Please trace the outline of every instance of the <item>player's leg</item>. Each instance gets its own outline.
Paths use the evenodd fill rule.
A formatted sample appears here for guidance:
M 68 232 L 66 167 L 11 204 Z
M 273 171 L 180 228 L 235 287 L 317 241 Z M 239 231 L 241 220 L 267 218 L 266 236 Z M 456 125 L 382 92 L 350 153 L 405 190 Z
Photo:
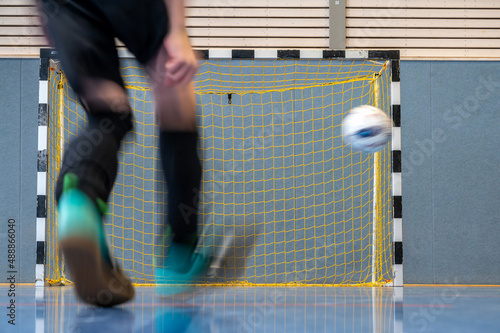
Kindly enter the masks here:
M 129 300 L 134 294 L 132 286 L 111 257 L 107 246 L 101 217 L 105 213 L 107 200 L 115 179 L 117 170 L 117 153 L 123 137 L 132 127 L 132 115 L 120 76 L 113 36 L 105 22 L 91 15 L 93 8 L 85 8 L 72 2 L 59 5 L 57 12 L 49 12 L 45 19 L 46 29 L 58 52 L 58 56 L 70 84 L 79 96 L 87 112 L 89 124 L 70 143 L 65 152 L 56 189 L 56 198 L 58 202 L 58 238 L 78 294 L 85 302 L 102 306 L 109 306 Z M 50 5 L 50 1 L 42 1 L 42 13 L 46 5 Z
M 203 266 L 204 259 L 194 253 L 197 240 L 198 201 L 201 177 L 201 164 L 197 154 L 198 133 L 196 127 L 196 110 L 194 89 L 192 85 L 165 86 L 165 65 L 167 54 L 163 45 L 168 32 L 169 18 L 164 0 L 143 0 L 139 9 L 135 5 L 137 0 L 123 0 L 108 6 L 118 6 L 131 15 L 114 15 L 115 10 L 109 10 L 108 18 L 119 38 L 144 66 L 149 78 L 154 97 L 159 128 L 160 154 L 168 189 L 168 211 L 166 225 L 172 232 L 172 240 L 168 250 L 167 260 L 172 259 L 168 262 L 156 261 L 159 271 L 167 266 L 174 269 L 171 275 L 156 272 L 157 282 L 168 276 L 168 282 L 185 282 L 192 279 Z M 134 17 L 134 27 L 124 23 L 127 17 Z
M 194 266 L 193 252 L 195 248 L 198 236 L 198 207 L 202 169 L 197 150 L 198 142 L 198 135 L 196 121 L 196 104 L 193 84 L 166 86 L 165 81 L 164 70 L 167 59 L 167 51 L 162 47 L 158 53 L 146 67 L 154 97 L 156 105 L 156 114 L 159 127 L 160 151 L 163 169 L 168 189 L 168 224 L 172 231 L 171 243 L 167 256 L 167 266 L 181 273 L 188 273 Z M 198 257 L 201 261 L 195 263 L 201 264 L 204 259 Z

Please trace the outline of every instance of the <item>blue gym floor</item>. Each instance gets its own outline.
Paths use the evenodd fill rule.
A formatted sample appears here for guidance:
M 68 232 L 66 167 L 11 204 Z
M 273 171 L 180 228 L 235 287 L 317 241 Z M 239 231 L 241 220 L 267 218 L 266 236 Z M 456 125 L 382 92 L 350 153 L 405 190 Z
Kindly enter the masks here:
M 15 296 L 9 296 L 9 286 L 0 284 L 0 332 L 52 333 L 56 332 L 71 333 L 100 332 L 111 333 L 186 332 L 229 332 L 234 333 L 257 332 L 413 332 L 500 332 L 500 287 L 472 287 L 450 286 L 389 288 L 339 287 L 216 287 L 203 287 L 172 298 L 163 299 L 157 296 L 153 287 L 138 287 L 134 301 L 118 308 L 106 309 L 90 307 L 78 302 L 71 287 L 55 287 L 39 288 L 29 285 L 15 285 Z M 15 310 L 9 318 L 11 304 L 13 299 Z M 8 324 L 13 318 L 15 325 Z

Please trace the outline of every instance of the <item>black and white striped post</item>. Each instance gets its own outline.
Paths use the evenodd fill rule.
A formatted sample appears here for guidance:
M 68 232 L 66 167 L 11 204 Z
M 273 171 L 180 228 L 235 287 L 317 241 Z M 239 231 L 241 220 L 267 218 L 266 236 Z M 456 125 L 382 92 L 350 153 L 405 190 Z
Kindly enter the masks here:
M 48 132 L 48 88 L 49 60 L 52 50 L 48 49 L 40 49 L 39 87 L 38 126 L 38 152 L 37 175 L 37 199 L 36 222 L 36 239 L 37 243 L 36 258 L 36 271 L 35 280 L 36 286 L 43 286 L 45 279 L 45 240 L 47 209 L 47 154 Z
M 401 116 L 400 93 L 400 61 L 399 50 L 316 50 L 312 49 L 294 50 L 260 49 L 211 49 L 198 51 L 204 59 L 320 59 L 378 59 L 391 60 L 391 112 L 394 126 L 392 133 L 392 162 L 393 216 L 393 286 L 403 286 L 403 254 L 402 219 L 402 188 L 401 165 Z M 38 159 L 38 169 L 37 242 L 37 257 L 36 280 L 37 285 L 43 285 L 44 279 L 45 239 L 46 207 L 47 140 L 47 114 L 49 59 L 55 55 L 55 51 L 48 49 L 41 49 L 40 73 Z M 133 57 L 127 50 L 119 50 L 119 57 Z
M 392 178 L 393 182 L 392 186 L 393 192 L 393 261 L 394 287 L 403 287 L 403 244 L 402 221 L 402 182 L 401 149 L 401 115 L 400 92 L 400 67 L 399 52 L 391 57 L 391 66 L 392 70 L 391 81 L 391 112 L 393 121 L 392 144 Z
M 393 301 L 394 307 L 394 332 L 403 332 L 403 287 L 403 249 L 402 212 L 402 170 L 401 147 L 401 128 L 400 73 L 399 51 L 397 55 L 391 58 L 391 66 L 392 70 L 391 81 L 391 112 L 393 121 L 392 144 L 392 176 L 393 182 L 392 186 L 393 190 L 393 265 L 394 283 L 394 297 Z
M 35 333 L 43 333 L 45 328 L 45 306 L 44 302 L 45 268 L 45 245 L 46 229 L 47 207 L 47 168 L 48 156 L 47 152 L 48 136 L 48 86 L 49 64 L 49 58 L 52 51 L 48 49 L 40 49 L 39 83 L 38 129 L 37 173 L 37 197 L 36 220 L 36 257 L 35 280 L 35 300 L 36 304 L 35 313 Z

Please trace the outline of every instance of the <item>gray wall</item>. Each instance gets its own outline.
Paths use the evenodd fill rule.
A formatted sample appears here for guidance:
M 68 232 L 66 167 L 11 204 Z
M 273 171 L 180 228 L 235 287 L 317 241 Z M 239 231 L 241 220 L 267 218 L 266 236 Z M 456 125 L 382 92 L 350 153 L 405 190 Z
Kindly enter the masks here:
M 403 213 L 404 257 L 404 283 L 463 283 L 500 284 L 500 143 L 500 67 L 498 62 L 458 62 L 405 61 L 401 67 L 402 94 Z
M 497 173 L 500 165 L 500 108 L 497 101 L 500 89 L 500 65 L 496 62 L 464 62 L 404 61 L 401 66 L 402 92 L 403 207 L 404 227 L 404 263 L 405 283 L 500 283 L 500 207 L 500 178 Z M 0 281 L 5 281 L 7 274 L 7 222 L 10 217 L 16 220 L 18 282 L 33 282 L 35 262 L 36 170 L 38 83 L 38 60 L 0 59 L 0 69 L 2 76 L 0 83 L 0 132 L 2 136 L 0 147 Z
M 0 282 L 5 282 L 8 275 L 7 271 L 11 270 L 8 266 L 8 247 L 7 239 L 9 219 L 15 219 L 16 252 L 15 267 L 17 282 L 34 282 L 35 268 L 36 242 L 35 231 L 36 231 L 37 135 L 38 84 L 39 59 L 0 59 L 0 131 L 1 135 L 0 148 Z

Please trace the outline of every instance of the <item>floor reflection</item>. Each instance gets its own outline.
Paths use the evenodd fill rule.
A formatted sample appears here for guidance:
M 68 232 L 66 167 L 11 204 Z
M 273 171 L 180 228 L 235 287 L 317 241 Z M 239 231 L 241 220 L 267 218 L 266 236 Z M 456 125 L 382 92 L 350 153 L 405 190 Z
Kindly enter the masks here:
M 109 309 L 96 308 L 85 305 L 78 301 L 72 287 L 49 287 L 41 289 L 26 286 L 24 296 L 18 298 L 19 313 L 17 319 L 22 319 L 23 325 L 17 326 L 15 331 L 4 329 L 0 322 L 0 332 L 59 333 L 95 333 L 100 332 L 111 333 L 206 332 L 210 333 L 229 332 L 233 333 L 300 332 L 395 332 L 395 297 L 393 288 L 315 287 L 211 287 L 197 288 L 185 293 L 171 297 L 160 297 L 153 287 L 137 287 L 135 300 L 123 306 Z
M 156 294 L 153 287 L 137 288 L 137 296 L 133 302 L 117 309 L 97 309 L 85 306 L 77 301 L 71 288 L 45 288 L 46 307 L 48 314 L 45 324 L 46 332 L 117 332 L 121 333 L 136 332 L 288 332 L 330 332 L 335 330 L 345 332 L 393 332 L 394 319 L 393 288 L 331 288 L 299 287 L 277 288 L 264 287 L 238 288 L 223 287 L 215 288 L 198 288 L 189 292 L 171 297 L 163 298 Z
M 70 322 L 70 328 L 69 332 L 74 333 L 118 332 L 123 333 L 133 333 L 134 315 L 130 310 L 118 308 L 103 309 L 99 308 L 90 307 L 81 309 Z M 50 327 L 46 327 L 48 328 L 50 333 Z
M 242 333 L 291 332 L 295 333 L 322 332 L 362 333 L 421 332 L 498 332 L 500 325 L 500 287 L 428 286 L 408 286 L 403 288 L 315 287 L 290 287 L 284 288 L 256 287 L 246 288 L 238 287 L 198 288 L 184 294 L 163 298 L 156 294 L 154 287 L 138 287 L 136 299 L 124 306 L 108 309 L 90 307 L 78 302 L 71 287 L 59 287 L 37 288 L 25 285 L 16 286 L 15 297 L 9 297 L 9 286 L 0 285 L 0 333 L 100 333 L 147 333 L 170 332 L 219 333 L 223 332 Z M 8 324 L 11 300 L 15 302 L 15 325 Z

